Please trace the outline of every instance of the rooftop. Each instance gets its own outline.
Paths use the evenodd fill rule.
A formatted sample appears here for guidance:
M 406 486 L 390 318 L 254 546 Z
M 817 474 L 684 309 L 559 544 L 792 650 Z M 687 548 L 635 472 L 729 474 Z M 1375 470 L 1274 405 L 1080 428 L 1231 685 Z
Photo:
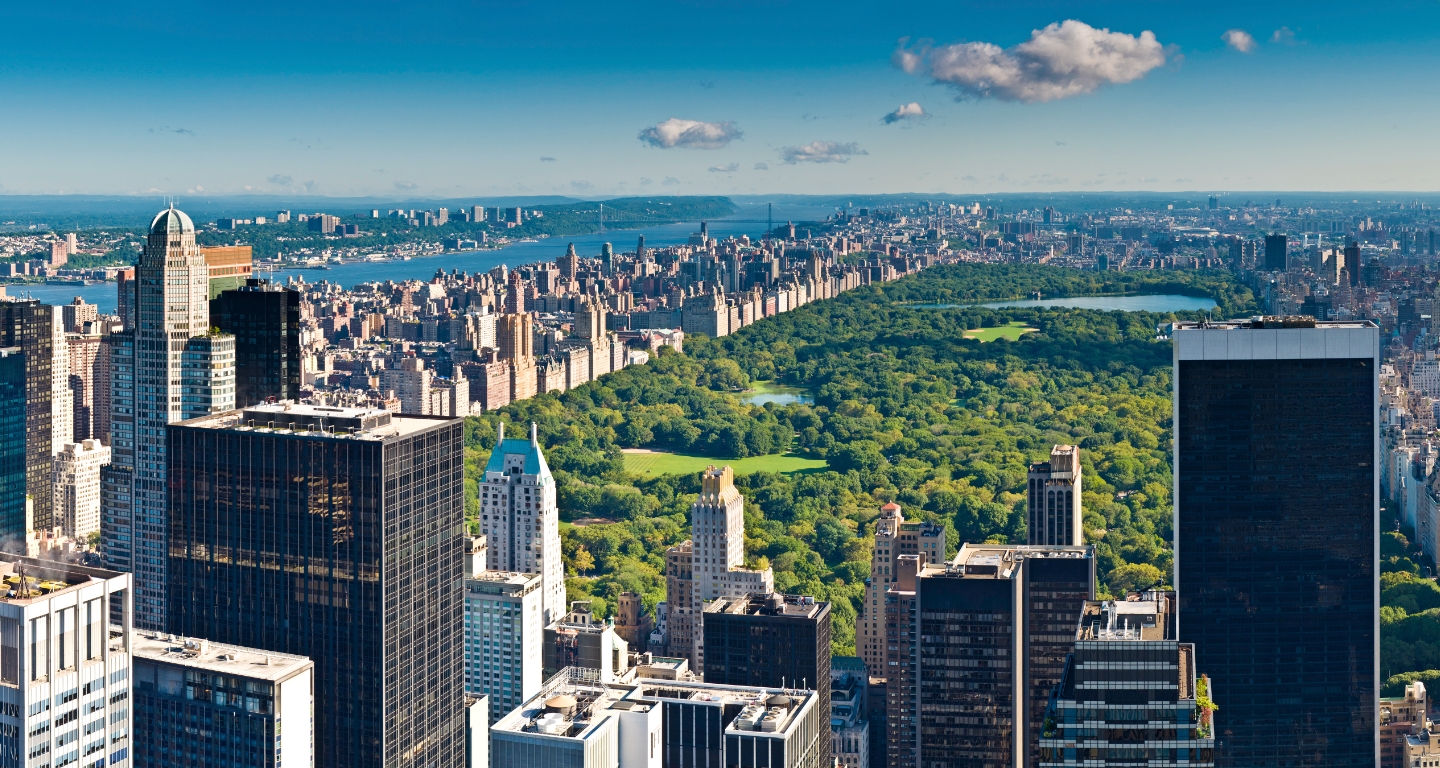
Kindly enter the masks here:
M 313 665 L 308 657 L 277 653 L 263 650 L 215 643 L 202 639 L 188 638 L 156 632 L 136 631 L 131 634 L 133 654 L 138 659 L 143 659 L 211 672 L 276 682 L 281 681 Z
M 1145 641 L 1173 639 L 1168 615 L 1172 609 L 1171 594 L 1150 592 L 1143 596 L 1133 595 L 1128 600 L 1086 601 L 1083 607 L 1076 636 L 1076 640 L 1099 641 L 1139 640 Z
M 1173 330 L 1254 330 L 1314 328 L 1319 329 L 1354 329 L 1378 327 L 1374 322 L 1367 320 L 1317 321 L 1313 317 L 1301 315 L 1291 316 L 1256 316 L 1251 318 L 1222 321 L 1180 321 L 1173 323 Z
M 800 721 L 799 714 L 814 703 L 817 694 L 810 690 L 734 686 L 643 678 L 625 684 L 600 682 L 598 670 L 568 667 L 555 674 L 537 695 L 499 720 L 491 729 L 491 734 L 522 733 L 527 736 L 585 741 L 608 718 L 622 712 L 647 711 L 667 700 L 681 700 L 718 709 L 726 732 L 755 731 L 757 735 L 786 736 Z
M 926 568 L 926 576 L 938 575 L 997 579 L 1014 577 L 1020 564 L 1026 559 L 1083 559 L 1093 555 L 1093 548 L 1088 546 L 1015 545 L 999 544 L 975 544 L 967 543 L 962 545 L 954 558 L 942 567 Z
M 786 595 L 778 593 L 752 594 L 743 597 L 722 597 L 705 605 L 704 613 L 721 613 L 734 615 L 769 616 L 784 616 L 806 618 L 814 618 L 822 614 L 829 605 L 824 602 L 817 602 L 812 596 Z
M 6 553 L 0 553 L 0 602 L 23 604 L 87 585 L 124 575 L 118 572 L 20 556 Z
M 395 414 L 387 410 L 298 404 L 290 401 L 280 401 L 202 417 L 179 423 L 188 427 L 250 431 L 269 434 L 360 440 L 382 440 L 419 432 L 451 419 L 442 417 Z
M 490 456 L 485 469 L 487 473 L 505 473 L 505 456 L 510 455 L 524 456 L 523 473 L 527 475 L 549 475 L 550 471 L 539 446 L 536 424 L 531 423 L 530 438 L 505 438 L 505 425 L 501 423 L 498 429 L 497 443 Z

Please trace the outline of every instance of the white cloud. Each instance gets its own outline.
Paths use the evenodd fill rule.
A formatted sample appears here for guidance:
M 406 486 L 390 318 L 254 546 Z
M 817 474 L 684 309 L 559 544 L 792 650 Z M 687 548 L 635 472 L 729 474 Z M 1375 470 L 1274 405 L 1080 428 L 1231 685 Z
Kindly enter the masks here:
M 406 191 L 413 190 L 417 188 L 419 185 L 413 182 L 399 181 L 392 182 L 397 190 Z
M 1295 33 L 1287 26 L 1284 26 L 1274 31 L 1271 37 L 1271 42 L 1289 45 L 1293 45 L 1296 40 Z
M 548 156 L 541 156 L 539 159 L 540 162 L 556 162 L 556 158 Z
M 911 103 L 901 105 L 895 110 L 885 115 L 882 119 L 887 124 L 891 124 L 903 120 L 917 120 L 922 119 L 928 116 L 921 106 L 918 102 L 909 102 Z
M 768 170 L 769 168 L 767 163 L 761 162 L 756 162 L 753 167 L 754 170 Z
M 276 174 L 268 177 L 267 181 L 271 184 L 281 186 L 290 186 L 293 182 L 293 178 L 288 175 Z
M 709 167 L 707 170 L 710 172 L 721 173 L 733 173 L 739 170 L 740 166 L 737 162 L 722 166 L 718 165 Z
M 869 154 L 855 143 L 844 143 L 824 141 L 815 141 L 804 145 L 783 147 L 780 151 L 781 158 L 788 164 L 795 164 L 801 162 L 824 163 L 837 162 L 842 163 L 847 162 L 853 156 Z
M 1096 28 L 1072 19 L 1032 31 L 1032 38 L 1009 49 L 985 42 L 959 43 L 935 47 L 923 43 L 909 50 L 904 39 L 891 60 L 907 73 L 924 75 L 956 89 L 961 97 L 986 98 L 1032 103 L 1045 102 L 1090 93 L 1103 85 L 1133 82 L 1166 63 L 1167 52 L 1150 30 L 1137 36 Z
M 663 180 L 662 185 L 671 186 L 681 184 L 680 180 L 674 177 L 667 177 Z
M 1227 46 L 1241 53 L 1251 53 L 1256 49 L 1257 43 L 1253 36 L 1244 30 L 1236 28 L 1228 30 L 1221 35 Z
M 582 180 L 573 180 L 568 183 L 573 188 L 580 191 L 586 191 L 592 189 L 594 185 L 590 182 Z
M 720 149 L 742 136 L 742 132 L 732 121 L 709 122 L 671 118 L 656 125 L 642 130 L 639 134 L 639 140 L 657 148 Z

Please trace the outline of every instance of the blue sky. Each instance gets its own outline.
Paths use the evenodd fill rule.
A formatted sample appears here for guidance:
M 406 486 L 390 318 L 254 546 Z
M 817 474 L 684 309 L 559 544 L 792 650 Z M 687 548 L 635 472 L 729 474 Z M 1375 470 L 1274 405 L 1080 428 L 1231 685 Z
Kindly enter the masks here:
M 9 31 L 0 62 L 0 193 L 429 195 L 984 192 L 1048 190 L 1434 190 L 1440 187 L 1440 1 L 1359 4 L 1332 2 L 828 2 L 480 3 L 415 1 L 362 3 L 12 3 L 0 8 L 0 27 Z M 1098 61 L 1099 80 L 1079 80 L 1024 52 L 1033 32 L 1069 20 L 1134 38 L 1137 49 L 1123 61 Z M 1045 65 L 1041 83 L 977 84 L 972 70 L 945 64 L 947 53 L 975 53 L 965 43 L 993 43 L 997 62 Z M 927 57 L 908 74 L 892 60 L 901 38 Z M 653 130 L 671 119 L 705 124 L 687 140 Z M 1245 53 L 1221 39 L 1228 30 L 1243 30 L 1254 39 Z M 914 102 L 924 113 L 886 122 L 883 116 Z

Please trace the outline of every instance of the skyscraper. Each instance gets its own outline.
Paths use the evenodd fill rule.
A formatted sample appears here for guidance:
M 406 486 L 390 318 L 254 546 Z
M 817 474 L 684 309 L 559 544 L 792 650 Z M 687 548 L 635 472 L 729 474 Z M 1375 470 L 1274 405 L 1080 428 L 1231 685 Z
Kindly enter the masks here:
M 670 654 L 688 658 L 692 670 L 703 671 L 703 632 L 704 604 L 721 597 L 773 592 L 773 573 L 771 569 L 755 570 L 744 567 L 744 539 L 743 498 L 735 487 L 733 471 L 729 466 L 718 468 L 712 465 L 701 474 L 702 489 L 691 509 L 692 539 L 670 551 L 689 548 L 691 563 L 684 576 L 670 577 L 671 558 L 667 556 L 667 602 L 669 606 L 672 637 L 678 635 L 689 639 L 689 647 L 681 649 L 672 638 Z
M 1197 668 L 1214 680 L 1226 703 L 1217 732 L 1217 762 L 1235 766 L 1372 766 L 1377 762 L 1376 724 L 1378 661 L 1378 398 L 1379 330 L 1372 322 L 1319 322 L 1291 317 L 1222 323 L 1177 323 L 1174 328 L 1175 583 L 1178 596 L 1179 640 L 1195 644 Z
M 950 563 L 917 566 L 902 557 L 901 580 L 886 596 L 904 600 L 907 580 L 913 585 L 908 609 L 894 612 L 893 645 L 912 654 L 891 652 L 890 690 L 898 696 L 913 696 L 908 721 L 898 718 L 890 698 L 888 746 L 893 766 L 922 765 L 928 768 L 976 765 L 1034 766 L 1050 694 L 1061 680 L 1084 603 L 1094 598 L 1095 553 L 1091 547 L 965 544 Z M 895 669 L 909 663 L 913 690 L 897 690 Z
M 50 307 L 51 315 L 51 401 L 51 451 L 53 455 L 74 441 L 74 399 L 70 384 L 70 357 L 65 326 L 65 311 L 63 307 Z
M 1287 237 L 1282 234 L 1273 234 L 1265 236 L 1264 271 L 1284 271 L 1287 267 Z
M 315 661 L 316 764 L 322 768 L 459 765 L 465 752 L 463 595 L 464 583 L 463 421 L 453 419 L 394 415 L 385 411 L 304 406 L 280 402 L 169 425 L 169 632 L 308 657 Z
M 163 631 L 166 627 L 167 532 L 166 425 L 195 414 L 204 373 L 195 366 L 204 349 L 192 346 L 191 339 L 205 336 L 209 330 L 208 293 L 209 270 L 195 241 L 194 225 L 188 216 L 172 206 L 154 216 L 136 271 L 136 321 L 132 354 L 133 382 L 124 383 L 133 398 L 133 431 L 123 439 L 133 439 L 133 453 L 128 455 L 116 446 L 114 463 L 132 468 L 127 489 L 120 473 L 106 473 L 114 487 L 109 494 L 102 489 L 102 505 L 113 502 L 114 508 L 102 509 L 102 537 L 104 524 L 125 528 L 133 549 L 127 563 L 111 561 L 112 568 L 128 567 L 136 576 L 135 621 L 141 628 Z M 191 354 L 191 366 L 186 366 L 187 348 Z M 115 402 L 117 418 L 124 405 Z M 112 378 L 112 390 L 123 385 Z
M 1028 543 L 1034 545 L 1080 546 L 1083 542 L 1082 517 L 1082 471 L 1078 446 L 1057 445 L 1052 448 L 1049 462 L 1031 464 L 1028 473 L 1027 501 Z
M 494 570 L 541 574 L 542 628 L 566 615 L 564 570 L 561 552 L 555 483 L 539 445 L 536 425 L 531 424 L 529 439 L 505 439 L 503 423 L 499 428 L 497 443 L 490 456 L 480 486 L 480 527 L 488 542 L 488 566 Z
M 859 612 L 857 631 L 857 651 L 872 675 L 883 678 L 886 674 L 885 651 L 885 592 L 896 579 L 898 558 L 904 555 L 924 554 L 926 563 L 944 562 L 946 554 L 946 534 L 943 526 L 918 520 L 906 521 L 899 503 L 890 502 L 882 506 L 875 528 L 870 579 L 866 581 L 865 602 Z
M 27 482 L 26 421 L 27 417 L 25 363 L 23 351 L 17 347 L 0 348 L 0 540 L 13 539 L 24 540 L 26 532 L 26 490 Z
M 263 280 L 250 279 L 239 289 L 222 291 L 209 305 L 211 325 L 223 332 L 233 334 L 236 340 L 236 406 L 241 407 L 262 403 L 271 397 L 281 400 L 297 400 L 300 396 L 301 377 L 300 344 L 300 293 Z
M 0 303 L 0 347 L 18 347 L 24 361 L 25 379 L 25 408 L 26 416 L 24 428 L 26 475 L 25 493 L 32 497 L 32 525 L 37 529 L 52 528 L 53 497 L 50 489 L 53 449 L 52 445 L 53 341 L 52 325 L 54 314 L 51 307 L 30 299 Z M 19 534 L 23 540 L 25 532 L 23 522 Z M 23 517 L 23 503 L 18 513 Z
M 542 617 L 542 579 L 539 573 L 520 573 L 492 570 L 484 570 L 466 575 L 464 616 L 465 620 L 465 688 L 468 695 L 490 697 L 489 722 L 493 723 L 535 694 L 542 685 L 544 624 Z

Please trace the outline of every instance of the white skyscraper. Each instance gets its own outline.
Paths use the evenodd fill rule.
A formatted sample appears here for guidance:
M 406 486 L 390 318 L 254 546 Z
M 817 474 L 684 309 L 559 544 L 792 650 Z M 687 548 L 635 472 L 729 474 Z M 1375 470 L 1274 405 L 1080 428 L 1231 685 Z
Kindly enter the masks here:
M 166 441 L 166 424 L 194 416 L 223 402 L 226 391 L 233 404 L 233 383 L 198 381 L 205 376 L 196 363 L 224 346 L 218 337 L 209 335 L 208 266 L 195 241 L 194 225 L 187 215 L 171 206 L 154 217 L 143 252 L 136 267 L 136 324 L 133 351 L 117 349 L 117 368 L 123 368 L 124 355 L 133 355 L 133 383 L 116 380 L 112 420 L 133 423 L 133 460 L 116 455 L 116 470 L 105 473 L 102 516 L 105 537 L 125 536 L 131 551 L 117 545 L 115 558 L 110 555 L 111 542 L 105 541 L 106 557 L 115 568 L 128 566 L 135 575 L 135 623 L 143 629 L 165 630 L 168 541 Z M 211 369 L 234 378 L 233 341 L 229 365 Z M 123 423 L 115 427 L 126 438 L 132 427 Z
M 492 570 L 542 574 L 542 627 L 566 615 L 564 574 L 559 533 L 555 483 L 538 444 L 536 427 L 532 422 L 529 440 L 504 438 L 504 424 L 500 426 L 498 442 L 489 459 L 480 489 L 481 531 L 488 539 L 488 565 Z
M 671 655 L 687 655 L 695 671 L 703 671 L 703 619 L 705 603 L 724 597 L 742 597 L 752 593 L 773 593 L 773 573 L 771 569 L 757 570 L 745 568 L 743 498 L 733 484 L 734 476 L 731 467 L 718 468 L 711 466 L 702 475 L 702 491 L 692 506 L 692 539 L 667 552 L 667 602 L 670 608 Z M 688 569 L 679 563 L 689 557 Z
M 52 454 L 58 454 L 66 445 L 74 442 L 74 394 L 70 386 L 70 355 L 64 318 L 64 307 L 50 307 L 53 314 L 51 329 L 52 342 L 51 379 L 51 448 Z

